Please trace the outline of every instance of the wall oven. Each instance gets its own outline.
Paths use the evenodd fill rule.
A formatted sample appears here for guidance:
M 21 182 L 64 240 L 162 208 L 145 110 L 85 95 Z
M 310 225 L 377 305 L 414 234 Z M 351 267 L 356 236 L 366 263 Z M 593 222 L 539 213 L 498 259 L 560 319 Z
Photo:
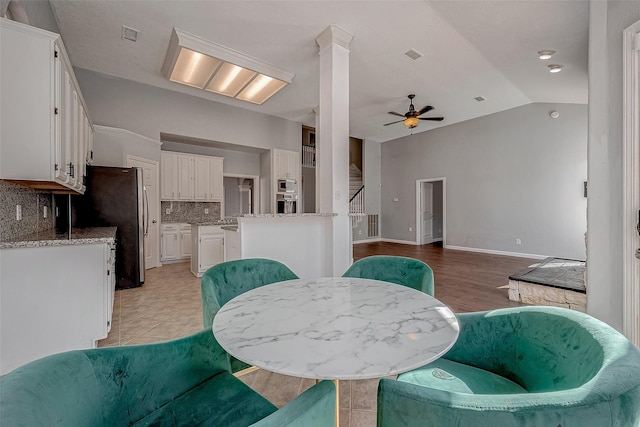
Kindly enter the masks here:
M 293 214 L 297 213 L 297 195 L 289 193 L 281 193 L 277 194 L 276 201 L 276 209 L 278 214 Z
M 297 184 L 296 180 L 288 179 L 282 179 L 277 181 L 277 190 L 275 190 L 279 193 L 297 193 Z

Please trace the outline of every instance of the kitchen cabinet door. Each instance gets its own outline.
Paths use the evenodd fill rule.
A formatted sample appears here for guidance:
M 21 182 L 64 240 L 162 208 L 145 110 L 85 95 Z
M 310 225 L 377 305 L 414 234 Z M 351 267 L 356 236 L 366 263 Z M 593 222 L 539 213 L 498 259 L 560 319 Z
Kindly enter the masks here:
M 162 152 L 161 155 L 161 200 L 177 200 L 178 167 L 178 158 L 176 153 Z
M 178 259 L 180 255 L 179 236 L 179 230 L 177 225 L 171 226 L 162 225 L 163 228 L 161 234 L 161 261 L 167 261 L 174 260 Z
M 274 162 L 274 175 L 275 180 L 284 179 L 292 179 L 298 181 L 299 177 L 300 164 L 299 153 L 292 151 L 275 149 L 273 150 Z
M 202 201 L 209 200 L 211 195 L 210 174 L 211 174 L 209 157 L 201 156 L 194 156 L 194 201 Z
M 178 160 L 178 200 L 182 200 L 189 201 L 194 199 L 194 177 L 195 173 L 194 166 L 194 156 L 178 154 L 177 156 Z
M 192 254 L 192 241 L 191 224 L 181 224 L 179 236 L 180 238 L 180 258 L 190 258 Z
M 217 234 L 215 235 L 202 234 L 200 238 L 199 247 L 199 262 L 198 269 L 203 272 L 207 270 L 207 269 L 224 261 L 224 235 Z
M 214 201 L 222 201 L 224 192 L 223 187 L 223 158 L 212 157 L 209 159 L 210 165 L 210 179 L 209 183 L 210 187 L 210 195 L 209 200 Z

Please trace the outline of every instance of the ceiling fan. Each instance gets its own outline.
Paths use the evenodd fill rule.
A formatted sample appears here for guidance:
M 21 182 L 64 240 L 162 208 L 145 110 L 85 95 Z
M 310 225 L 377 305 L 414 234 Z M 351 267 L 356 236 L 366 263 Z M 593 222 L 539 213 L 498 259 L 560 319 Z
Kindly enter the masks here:
M 414 128 L 419 124 L 419 120 L 436 121 L 440 121 L 444 120 L 444 117 L 432 117 L 424 118 L 419 116 L 425 113 L 434 109 L 434 107 L 428 105 L 417 111 L 415 109 L 412 101 L 416 94 L 411 94 L 407 96 L 410 100 L 409 112 L 402 114 L 391 111 L 387 113 L 405 118 L 401 120 L 385 124 L 384 126 L 402 122 L 410 129 Z

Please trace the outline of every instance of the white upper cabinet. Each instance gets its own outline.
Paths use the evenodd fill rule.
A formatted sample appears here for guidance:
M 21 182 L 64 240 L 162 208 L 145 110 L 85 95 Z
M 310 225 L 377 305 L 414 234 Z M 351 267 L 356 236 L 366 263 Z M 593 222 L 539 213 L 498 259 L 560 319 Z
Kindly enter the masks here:
M 198 201 L 222 201 L 223 195 L 223 158 L 216 157 L 167 152 L 161 152 L 161 200 Z
M 188 155 L 178 154 L 178 178 L 177 187 L 178 191 L 177 200 L 190 201 L 194 200 L 195 183 L 194 178 L 195 173 L 194 166 L 194 156 Z
M 204 201 L 209 200 L 211 192 L 210 190 L 211 186 L 210 179 L 210 165 L 209 158 L 201 156 L 195 156 L 194 159 L 195 180 L 194 200 L 199 201 Z
M 213 157 L 209 158 L 210 166 L 210 174 L 209 178 L 210 188 L 210 194 L 209 201 L 222 201 L 224 192 L 223 187 L 223 158 Z
M 297 181 L 299 180 L 300 166 L 300 157 L 298 152 L 278 149 L 274 149 L 273 151 L 275 179 L 277 180 L 282 179 L 292 179 Z
M 92 156 L 90 151 L 93 137 L 93 128 L 70 62 L 59 35 L 30 26 L 0 18 L 0 125 L 0 178 L 21 183 L 38 189 L 84 193 L 85 187 L 86 163 Z
M 177 200 L 178 162 L 177 154 L 169 152 L 162 152 L 161 155 L 161 199 L 164 200 Z

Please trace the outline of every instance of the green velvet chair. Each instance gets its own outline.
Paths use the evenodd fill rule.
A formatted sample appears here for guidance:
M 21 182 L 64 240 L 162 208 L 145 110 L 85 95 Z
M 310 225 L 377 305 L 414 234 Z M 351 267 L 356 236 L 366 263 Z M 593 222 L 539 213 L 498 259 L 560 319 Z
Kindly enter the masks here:
M 211 328 L 214 316 L 221 307 L 236 296 L 253 289 L 269 284 L 299 278 L 287 266 L 275 260 L 259 258 L 249 258 L 220 263 L 207 270 L 203 276 L 201 282 L 204 328 Z M 251 366 L 231 356 L 231 364 L 232 372 L 238 372 Z
M 378 390 L 378 427 L 412 426 L 502 427 L 507 426 L 574 427 L 640 426 L 640 351 L 621 334 L 602 322 L 588 315 L 567 309 L 552 307 L 519 307 L 483 312 L 459 314 L 460 335 L 456 343 L 441 359 L 418 369 L 399 375 L 397 380 L 381 379 Z
M 423 292 L 432 296 L 434 295 L 434 277 L 432 269 L 425 263 L 419 260 L 413 258 L 394 256 L 378 255 L 363 258 L 355 262 L 342 276 L 345 277 L 366 278 L 384 281 L 406 286 Z
M 335 421 L 335 385 L 329 380 L 314 385 L 280 410 L 231 374 L 228 356 L 216 341 L 210 328 L 194 335 L 163 343 L 73 351 L 57 354 L 29 363 L 0 378 L 0 425 L 9 427 L 28 426 L 110 427 L 127 426 L 213 426 L 221 427 L 244 426 L 274 427 L 279 426 L 333 426 Z

